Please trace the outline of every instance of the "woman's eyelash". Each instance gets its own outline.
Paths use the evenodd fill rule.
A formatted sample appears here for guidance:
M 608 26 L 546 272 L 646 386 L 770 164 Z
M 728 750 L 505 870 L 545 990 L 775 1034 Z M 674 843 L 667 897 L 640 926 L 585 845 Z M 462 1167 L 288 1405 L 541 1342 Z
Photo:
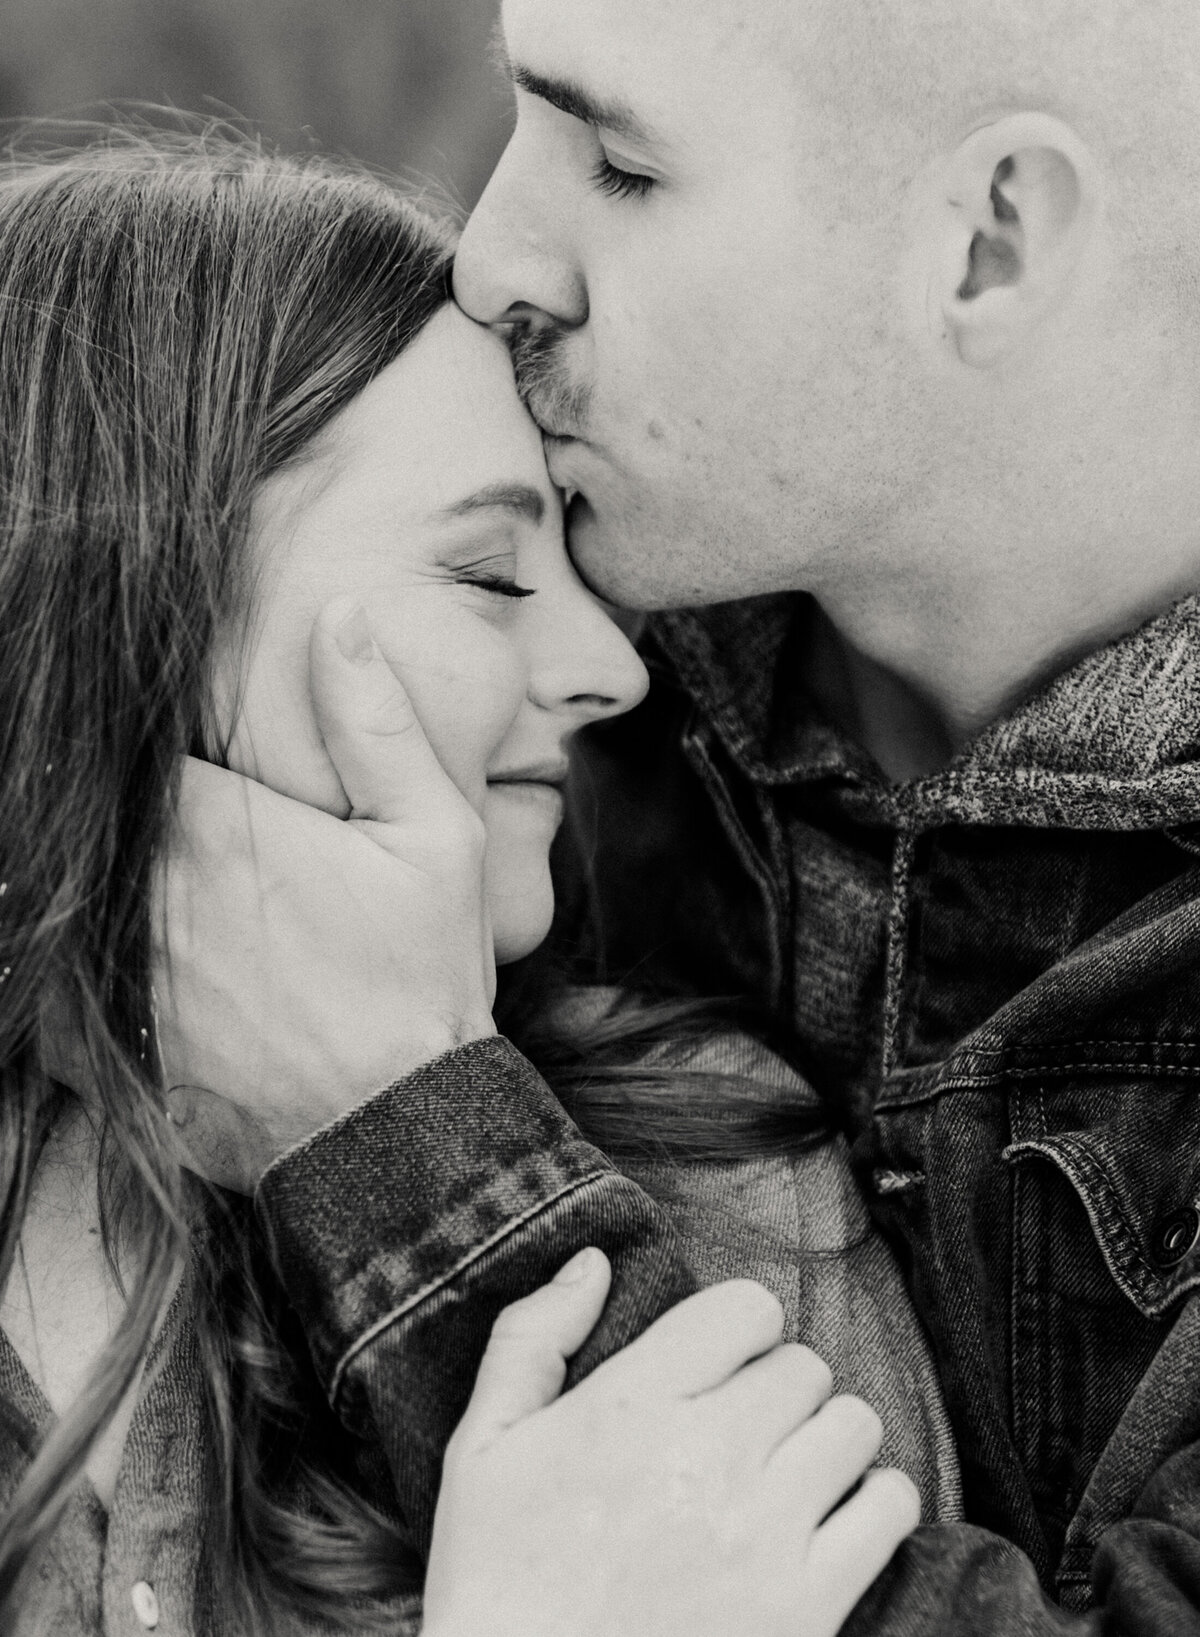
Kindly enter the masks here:
M 615 166 L 606 156 L 602 156 L 594 169 L 592 179 L 594 184 L 603 192 L 613 197 L 625 199 L 644 198 L 654 185 L 654 177 L 623 170 Z
M 511 579 L 498 575 L 475 573 L 477 574 L 459 576 L 459 583 L 510 598 L 523 599 L 535 594 L 535 589 L 522 587 Z

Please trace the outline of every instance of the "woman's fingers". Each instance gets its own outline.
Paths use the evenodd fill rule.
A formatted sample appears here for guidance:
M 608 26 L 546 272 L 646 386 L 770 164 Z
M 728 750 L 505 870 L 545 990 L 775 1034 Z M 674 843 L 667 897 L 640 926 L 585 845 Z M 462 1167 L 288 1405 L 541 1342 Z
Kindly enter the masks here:
M 519 1421 L 557 1399 L 562 1389 L 569 1358 L 580 1348 L 600 1316 L 610 1286 L 611 1268 L 600 1250 L 587 1247 L 566 1263 L 552 1282 L 503 1310 L 496 1320 L 477 1377 L 471 1400 L 451 1443 L 459 1455 L 478 1450 Z
M 810 1545 L 806 1567 L 812 1582 L 823 1590 L 822 1612 L 828 1614 L 831 1627 L 839 1626 L 890 1560 L 900 1543 L 920 1522 L 920 1496 L 913 1482 L 898 1469 L 888 1468 L 869 1471 L 859 1491 L 834 1512 L 816 1532 Z
M 706 1392 L 726 1382 L 750 1360 L 770 1351 L 782 1339 L 783 1317 L 780 1303 L 765 1287 L 751 1280 L 735 1280 L 703 1289 L 669 1310 L 628 1346 L 608 1360 L 574 1391 L 582 1393 L 620 1389 L 639 1395 L 682 1398 Z
M 810 1527 L 814 1526 L 840 1501 L 868 1469 L 878 1453 L 883 1433 L 878 1415 L 864 1400 L 846 1394 L 831 1399 L 778 1446 L 768 1464 L 771 1480 L 796 1498 Z
M 310 639 L 310 681 L 315 713 L 329 754 L 351 805 L 352 817 L 390 824 L 424 817 L 432 805 L 467 806 L 435 757 L 403 686 L 374 641 L 365 610 L 351 597 L 338 597 L 325 606 L 316 619 Z
M 745 1428 L 746 1453 L 761 1461 L 767 1460 L 778 1446 L 819 1410 L 832 1394 L 832 1377 L 829 1367 L 813 1350 L 797 1344 L 783 1344 L 749 1363 L 718 1388 L 724 1413 L 737 1419 Z

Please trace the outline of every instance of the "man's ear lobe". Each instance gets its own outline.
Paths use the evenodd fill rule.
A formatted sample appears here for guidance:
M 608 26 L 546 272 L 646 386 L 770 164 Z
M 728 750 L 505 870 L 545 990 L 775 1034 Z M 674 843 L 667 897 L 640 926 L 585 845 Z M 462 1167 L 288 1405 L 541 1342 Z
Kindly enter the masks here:
M 949 337 L 963 363 L 976 368 L 992 367 L 1018 348 L 1069 292 L 1099 216 L 1099 185 L 1096 167 L 1086 146 L 1063 121 L 1037 112 L 1007 116 L 972 133 L 951 157 L 940 179 L 943 192 L 937 211 L 937 247 L 930 307 L 940 330 Z

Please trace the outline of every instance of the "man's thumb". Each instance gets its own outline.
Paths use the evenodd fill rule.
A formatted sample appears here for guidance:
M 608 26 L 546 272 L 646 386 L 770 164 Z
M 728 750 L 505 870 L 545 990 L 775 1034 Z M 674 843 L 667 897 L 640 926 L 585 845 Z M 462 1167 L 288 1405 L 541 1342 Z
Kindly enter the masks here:
M 310 642 L 310 684 L 316 716 L 327 750 L 352 806 L 351 817 L 386 823 L 415 816 L 433 800 L 440 800 L 454 789 L 429 745 L 401 681 L 387 663 L 372 636 L 366 612 L 352 597 L 341 597 L 326 605 L 315 620 Z
M 516 1423 L 553 1402 L 560 1395 L 569 1359 L 582 1345 L 601 1315 L 611 1282 L 611 1268 L 602 1251 L 588 1247 L 568 1261 L 553 1281 L 503 1310 L 495 1321 L 470 1402 L 453 1439 L 460 1455 L 481 1448 Z

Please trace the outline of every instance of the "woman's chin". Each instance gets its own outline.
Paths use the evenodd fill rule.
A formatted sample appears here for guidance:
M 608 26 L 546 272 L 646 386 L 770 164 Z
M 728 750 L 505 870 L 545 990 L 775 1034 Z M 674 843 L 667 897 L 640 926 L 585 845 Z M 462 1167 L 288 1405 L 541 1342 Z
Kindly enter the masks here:
M 489 885 L 488 897 L 496 964 L 501 965 L 509 964 L 531 954 L 545 939 L 550 931 L 554 910 L 554 896 L 547 865 L 519 891 L 498 893 Z
M 511 814 L 507 810 L 496 816 L 489 808 L 485 876 L 487 901 L 497 965 L 509 964 L 531 953 L 547 938 L 553 920 L 555 901 L 549 863 L 550 842 L 553 832 L 531 834 L 528 826 L 503 823 Z
M 549 933 L 552 914 L 547 916 L 537 918 L 536 923 L 532 917 L 522 917 L 522 924 L 503 924 L 496 919 L 493 923 L 493 937 L 496 966 L 510 964 L 532 953 L 545 939 Z

